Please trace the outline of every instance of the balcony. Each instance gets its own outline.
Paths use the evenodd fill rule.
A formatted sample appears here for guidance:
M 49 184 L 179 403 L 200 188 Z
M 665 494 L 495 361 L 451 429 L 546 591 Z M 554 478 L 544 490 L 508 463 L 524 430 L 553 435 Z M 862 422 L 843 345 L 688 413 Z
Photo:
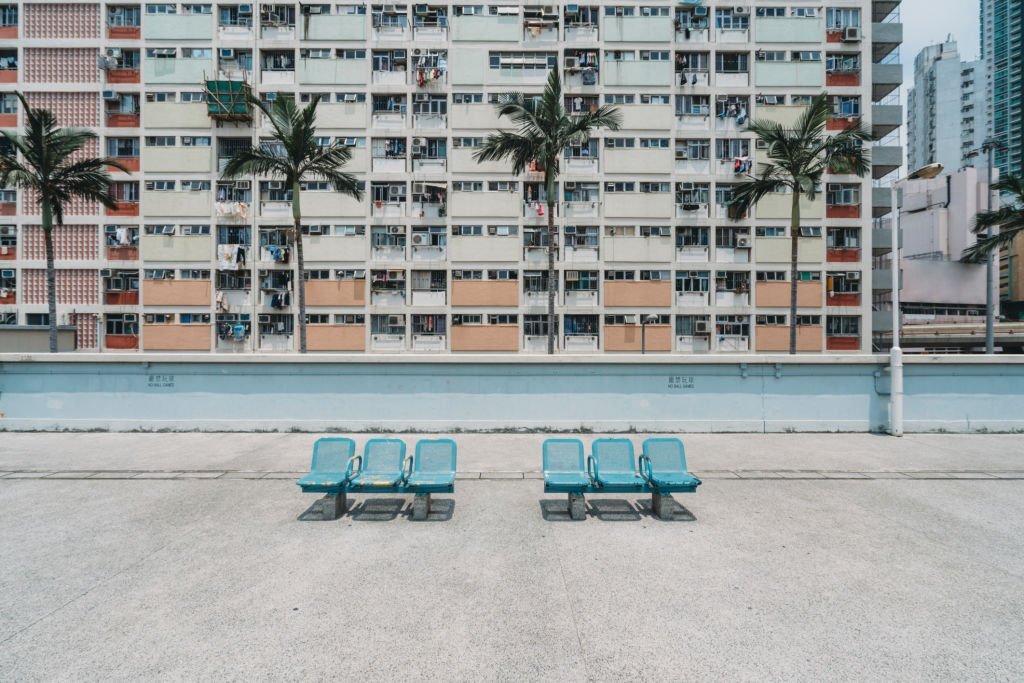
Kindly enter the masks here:
M 143 37 L 147 40 L 187 40 L 210 41 L 213 36 L 213 14 L 162 14 L 160 15 L 149 15 L 144 22 L 143 31 Z
M 501 15 L 495 16 L 467 15 L 453 17 L 451 34 L 452 40 L 456 42 L 464 41 L 485 43 L 500 42 L 519 42 L 522 37 L 522 28 L 520 19 L 518 15 Z
M 749 29 L 716 29 L 715 34 L 716 42 L 722 44 L 742 44 L 750 42 L 750 33 Z
M 756 237 L 754 241 L 755 251 L 755 260 L 760 263 L 791 263 L 791 239 L 787 237 Z M 819 263 L 823 261 L 825 256 L 825 240 L 819 237 L 800 237 L 798 241 L 798 262 L 803 263 Z
M 297 75 L 299 84 L 348 85 L 365 85 L 368 63 L 366 59 L 314 59 L 302 58 L 297 61 Z M 365 120 L 361 125 L 365 125 Z
M 674 38 L 674 25 L 672 20 L 668 17 L 626 16 L 604 16 L 604 34 L 606 42 L 626 42 L 630 43 L 647 42 L 654 42 L 671 43 Z
M 407 215 L 407 204 L 403 201 L 391 201 L 375 200 L 371 206 L 371 216 L 375 218 L 388 218 L 403 217 Z
M 307 40 L 342 41 L 360 41 L 365 40 L 367 36 L 365 15 L 353 14 L 311 14 L 302 16 L 303 28 L 302 39 Z
M 145 235 L 141 236 L 141 252 L 145 261 L 174 262 L 209 262 L 213 256 L 213 244 L 212 237 L 208 235 L 204 236 Z
M 139 216 L 139 203 L 136 201 L 116 201 L 114 207 L 107 207 L 104 212 L 106 216 L 118 217 Z M 0 205 L 0 215 L 5 215 L 2 209 L 4 205 Z
M 265 86 L 274 86 L 291 85 L 295 84 L 295 70 L 288 68 L 273 68 L 275 69 L 262 68 L 260 74 L 261 84 Z
M 672 330 L 669 324 L 649 324 L 642 326 L 635 323 L 625 325 L 604 325 L 604 350 L 610 352 L 668 352 L 672 350 Z
M 103 303 L 106 305 L 131 306 L 139 304 L 139 293 L 137 289 L 134 291 L 108 291 L 104 292 Z
M 901 126 L 903 122 L 903 109 L 901 105 L 876 105 L 872 105 L 872 131 L 876 139 L 882 139 Z
M 874 102 L 879 102 L 901 86 L 903 81 L 903 66 L 900 64 L 881 64 L 875 63 L 872 69 L 872 97 Z
M 455 217 L 486 217 L 517 218 L 520 214 L 521 207 L 519 194 L 515 192 L 475 192 L 455 191 L 450 194 L 450 216 Z
M 682 307 L 709 307 L 710 295 L 709 291 L 676 291 L 676 305 Z
M 671 307 L 673 298 L 672 283 L 668 281 L 614 281 L 606 280 L 604 284 L 604 299 L 606 307 Z
M 118 25 L 107 25 L 107 38 L 111 40 L 137 40 L 141 39 L 141 30 L 140 26 Z M 1 34 L 0 37 L 8 37 Z M 17 37 L 15 35 L 9 37 Z
M 139 336 L 135 334 L 110 334 L 108 333 L 104 335 L 104 341 L 103 348 L 109 350 L 137 350 L 139 347 Z
M 857 219 L 861 217 L 861 208 L 860 204 L 828 204 L 826 207 L 826 218 L 831 219 Z
M 213 60 L 209 58 L 143 58 L 143 76 L 147 85 L 168 84 L 193 85 L 201 83 L 206 75 L 213 73 Z
M 846 352 L 859 351 L 861 348 L 861 341 L 859 335 L 828 335 L 826 338 L 826 351 L 842 351 Z
M 150 102 L 143 103 L 142 112 L 142 123 L 145 128 L 199 128 L 208 129 L 211 125 L 206 103 L 172 103 Z
M 582 200 L 566 201 L 562 203 L 561 208 L 566 218 L 594 218 L 600 215 L 601 202 L 597 200 L 590 201 Z
M 599 298 L 597 290 L 567 290 L 564 295 L 565 305 L 568 308 L 593 308 L 597 307 Z
M 859 307 L 861 304 L 861 294 L 858 292 L 836 292 L 828 291 L 826 298 L 826 306 L 833 307 Z
M 714 300 L 716 306 L 723 307 L 748 307 L 750 304 L 750 295 L 748 291 L 730 290 L 716 290 Z
M 900 168 L 903 162 L 903 150 L 902 146 L 892 145 L 879 145 L 871 148 L 872 177 L 876 180 L 886 176 Z
M 671 61 L 620 61 L 606 60 L 604 64 L 604 84 L 610 86 L 671 86 L 674 81 L 674 70 Z
M 137 113 L 124 113 L 108 110 L 105 117 L 106 121 L 106 126 L 110 128 L 140 128 L 140 115 Z
M 887 224 L 882 227 L 873 228 L 871 232 L 872 236 L 872 252 L 873 256 L 879 256 L 892 252 L 892 231 Z M 900 246 L 902 249 L 903 243 L 904 231 L 900 231 Z
M 828 247 L 826 250 L 826 261 L 829 263 L 859 263 L 861 259 L 861 247 Z
M 210 191 L 152 191 L 148 190 L 143 192 L 143 203 L 145 207 L 147 216 L 202 217 L 208 217 L 212 210 L 212 196 Z
M 824 20 L 822 16 L 816 17 L 755 17 L 754 22 L 754 32 L 756 43 L 820 43 L 825 31 Z
M 212 151 L 210 147 L 190 146 L 182 147 L 143 147 L 143 164 L 147 172 L 180 173 L 209 173 L 212 165 Z
M 709 258 L 709 247 L 706 245 L 684 245 L 676 247 L 676 260 L 680 262 L 708 262 Z
M 798 61 L 776 62 L 758 61 L 755 67 L 755 87 L 809 87 L 822 88 L 825 84 L 825 70 L 821 62 L 804 62 Z
M 872 23 L 871 30 L 872 34 L 872 59 L 877 69 L 888 55 L 899 48 L 903 41 L 903 24 L 894 22 Z M 900 67 L 900 65 L 892 65 Z
M 623 236 L 621 237 L 606 237 L 604 241 L 605 261 L 632 262 L 638 262 L 642 263 L 653 262 L 667 263 L 673 261 L 675 250 L 671 236 L 654 236 L 650 237 L 634 236 Z
M 612 193 L 607 195 L 605 199 L 604 214 L 605 218 L 663 218 L 672 215 L 673 197 L 671 193 Z M 671 151 L 667 151 L 671 160 Z
M 122 68 L 114 67 L 107 70 L 105 79 L 107 84 L 139 84 L 141 78 L 139 69 L 135 68 Z

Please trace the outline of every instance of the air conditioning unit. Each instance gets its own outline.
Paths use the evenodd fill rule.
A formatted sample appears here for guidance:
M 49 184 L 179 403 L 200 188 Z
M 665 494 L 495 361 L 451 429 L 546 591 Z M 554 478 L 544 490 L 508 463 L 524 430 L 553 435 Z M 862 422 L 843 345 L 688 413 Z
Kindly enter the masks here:
M 388 226 L 387 231 L 388 234 L 403 234 L 404 231 L 403 226 Z
M 860 42 L 862 39 L 862 33 L 860 27 L 851 27 L 853 26 L 844 28 L 842 38 L 843 42 Z
M 182 145 L 192 145 L 193 141 L 193 137 L 189 136 L 182 136 L 181 141 L 182 141 Z
M 415 246 L 429 246 L 430 242 L 430 235 L 427 233 L 413 233 L 412 238 L 412 244 Z
M 425 147 L 427 143 L 426 138 L 420 137 L 414 137 L 412 144 L 415 146 Z
M 846 280 L 856 281 L 861 279 L 861 275 L 860 271 L 851 271 L 846 273 Z
M 154 182 L 152 181 L 146 181 L 143 187 L 147 190 L 153 190 L 155 186 Z
M 750 248 L 751 244 L 751 241 L 749 237 L 741 237 L 736 240 L 736 248 Z
M 566 181 L 565 184 L 564 189 L 567 190 L 575 190 L 577 186 L 577 183 L 573 181 Z
M 308 228 L 308 233 L 312 235 L 315 234 L 321 234 L 323 228 L 319 225 L 310 225 Z
M 418 15 L 424 15 L 428 13 L 429 9 L 427 5 L 422 4 L 414 6 L 414 13 Z
M 572 56 L 565 56 L 565 69 L 577 69 L 579 66 L 579 61 L 578 57 Z
M 419 48 L 415 48 L 411 51 L 414 56 L 418 56 L 422 54 L 422 50 Z
M 694 330 L 696 335 L 701 336 L 705 336 L 710 334 L 710 322 L 707 320 L 695 320 Z
M 284 181 L 268 181 L 268 189 L 273 190 L 280 190 L 284 189 Z
M 219 56 L 221 60 L 235 60 L 236 56 L 235 49 L 233 48 L 220 48 L 219 51 Z
M 750 8 L 745 6 L 735 6 L 734 9 L 734 14 L 738 16 L 749 15 L 750 11 Z
M 138 314 L 124 314 L 123 319 L 124 322 L 137 322 L 138 318 Z
M 121 48 L 107 48 L 104 53 L 106 57 L 113 58 L 117 58 L 121 56 L 122 52 Z
M 234 188 L 242 190 L 249 190 L 251 187 L 251 181 L 247 180 L 239 180 L 234 182 Z
M 756 149 L 760 149 L 763 150 L 768 149 L 768 145 L 767 141 L 758 138 L 755 144 Z
M 239 4 L 238 7 L 238 16 L 251 16 L 253 12 L 252 4 Z
M 318 15 L 322 13 L 322 7 L 318 5 L 313 6 L 305 6 L 303 9 L 306 14 L 313 15 Z
M 119 98 L 118 94 L 113 91 L 102 91 L 102 100 L 118 100 Z
M 579 280 L 579 271 L 566 271 L 565 276 L 566 282 L 575 282 Z
M 404 322 L 401 315 L 388 315 L 388 325 L 400 325 L 404 324 Z
M 112 269 L 101 269 L 100 272 L 100 276 L 103 278 L 112 277 L 113 272 Z
M 357 93 L 345 93 L 343 97 L 343 101 L 348 102 L 353 102 L 357 101 Z
M 414 96 L 414 101 L 419 102 L 429 102 L 431 96 L 427 93 L 416 93 Z
M 677 149 L 675 155 L 676 160 L 689 160 L 689 154 L 687 149 Z
M 259 314 L 258 317 L 258 322 L 261 323 L 269 323 L 271 322 L 271 318 L 270 314 Z

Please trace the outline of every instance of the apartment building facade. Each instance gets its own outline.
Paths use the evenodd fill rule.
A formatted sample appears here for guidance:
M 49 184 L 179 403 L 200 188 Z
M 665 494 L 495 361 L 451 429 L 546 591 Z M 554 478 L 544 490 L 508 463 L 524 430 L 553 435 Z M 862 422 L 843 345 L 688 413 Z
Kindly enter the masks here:
M 985 64 L 983 60 L 961 61 L 956 41 L 950 35 L 945 42 L 925 47 L 916 57 L 914 83 L 908 94 L 907 110 L 908 138 L 907 148 L 908 168 L 915 169 L 933 163 L 942 163 L 948 174 L 967 166 L 983 167 L 985 159 L 973 153 L 982 147 L 987 135 L 987 110 Z
M 557 336 L 560 352 L 784 352 L 788 343 L 790 197 L 770 196 L 745 216 L 730 215 L 730 192 L 763 154 L 744 124 L 755 117 L 792 125 L 813 95 L 827 90 L 834 107 L 829 129 L 864 121 L 880 139 L 899 127 L 903 112 L 886 99 L 900 86 L 898 0 L 655 1 L 640 4 L 388 4 L 27 2 L 0 6 L 0 126 L 15 129 L 22 119 L 13 90 L 55 113 L 63 125 L 94 128 L 101 137 L 87 152 L 117 157 L 130 173 L 115 172 L 115 210 L 76 201 L 56 233 L 58 322 L 77 326 L 79 349 L 238 352 L 296 350 L 296 280 L 306 278 L 310 350 L 365 352 L 540 352 L 546 347 L 546 200 L 540 173 L 511 174 L 507 163 L 476 164 L 472 155 L 486 136 L 509 122 L 498 119 L 493 104 L 507 92 L 541 93 L 549 68 L 562 70 L 567 109 L 579 112 L 605 102 L 620 107 L 624 125 L 566 153 L 556 199 Z M 902 148 L 879 146 L 871 177 L 827 176 L 816 201 L 801 204 L 798 340 L 801 352 L 854 352 L 872 349 L 872 294 L 891 286 L 884 271 L 872 273 L 872 259 L 886 250 L 886 235 L 871 222 L 889 211 L 888 193 L 871 183 L 901 166 Z M 286 235 L 291 221 L 291 191 L 272 177 L 222 181 L 219 174 L 235 149 L 267 139 L 270 128 L 242 97 L 247 88 L 266 101 L 289 93 L 304 103 L 320 95 L 318 123 L 324 143 L 341 139 L 353 151 L 350 169 L 366 183 L 361 203 L 314 182 L 302 185 L 306 271 L 298 274 Z M 0 196 L 0 322 L 10 325 L 46 322 L 43 249 L 38 206 L 25 192 L 6 190 Z

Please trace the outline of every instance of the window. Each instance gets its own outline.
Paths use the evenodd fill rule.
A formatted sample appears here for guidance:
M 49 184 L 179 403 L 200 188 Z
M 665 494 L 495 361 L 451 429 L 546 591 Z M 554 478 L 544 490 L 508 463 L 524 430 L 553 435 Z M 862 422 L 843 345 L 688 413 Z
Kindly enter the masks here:
M 609 137 L 605 139 L 605 148 L 634 148 L 636 144 L 636 138 L 623 138 Z
M 483 93 L 453 93 L 453 104 L 481 104 L 483 101 Z
M 851 185 L 829 184 L 827 191 L 827 198 L 826 203 L 829 205 L 856 206 L 860 204 L 860 185 Z
M 189 225 L 181 225 L 181 234 L 184 236 L 201 236 L 205 235 L 207 236 L 211 234 L 210 229 L 211 231 L 210 225 L 193 224 Z
M 826 320 L 826 332 L 827 336 L 845 336 L 860 337 L 860 317 L 856 316 L 829 316 Z
M 604 279 L 607 281 L 633 281 L 636 279 L 635 272 L 630 270 L 607 270 L 604 274 Z
M 252 276 L 250 271 L 216 271 L 216 288 L 218 291 L 223 290 L 236 290 L 247 291 L 251 289 L 252 285 Z
M 598 271 L 579 271 L 567 270 L 565 273 L 565 291 L 598 291 L 599 275 Z
M 173 225 L 146 225 L 144 228 L 144 234 L 149 235 L 172 235 L 175 233 L 175 229 Z
M 668 138 L 639 138 L 639 148 L 656 149 L 668 149 L 670 142 Z
M 5 93 L 0 96 L 0 114 L 16 114 L 18 110 L 18 98 L 12 93 Z
M 477 148 L 483 146 L 484 139 L 481 137 L 457 137 L 453 139 L 453 148 Z
M 174 269 L 147 269 L 143 271 L 145 280 L 155 280 L 174 279 Z
M 175 136 L 146 136 L 145 141 L 146 146 L 153 147 L 168 147 L 175 146 Z
M 756 280 L 759 282 L 786 282 L 786 271 L 758 271 L 756 274 Z
M 146 15 L 169 14 L 177 14 L 177 6 L 174 4 L 146 4 Z
M 749 28 L 749 14 L 740 14 L 732 9 L 718 9 L 715 16 L 716 22 L 716 28 L 722 30 L 744 30 Z
M 452 280 L 483 280 L 483 270 L 452 270 Z
M 204 280 L 202 281 L 210 280 L 211 274 L 211 270 L 197 269 L 182 269 L 180 272 L 180 279 L 185 280 Z
M 798 315 L 796 318 L 796 322 L 798 326 L 821 326 L 821 315 Z
M 746 53 L 716 53 L 716 69 L 718 73 L 747 73 L 749 70 L 749 55 Z
M 491 51 L 489 55 L 489 67 L 493 69 L 514 70 L 520 71 L 525 70 L 548 70 L 557 68 L 558 56 L 556 52 L 519 52 Z
M 366 272 L 365 269 L 343 269 L 334 271 L 338 280 L 346 281 L 361 280 L 365 280 L 366 276 Z
M 639 96 L 641 104 L 662 105 L 667 105 L 671 103 L 671 96 L 666 94 L 643 94 Z
M 710 271 L 680 271 L 676 273 L 675 287 L 675 291 L 682 293 L 708 293 L 710 284 Z
M 483 225 L 452 225 L 452 234 L 458 236 L 483 236 Z
M 634 104 L 635 100 L 635 95 L 629 94 L 605 94 L 604 99 L 606 104 L 612 104 L 621 105 Z
M 49 323 L 49 315 L 46 313 L 26 313 L 26 325 L 33 326 L 47 326 Z
M 489 270 L 487 280 L 505 281 L 514 281 L 518 280 L 518 271 L 501 269 L 503 270 Z
M 183 180 L 181 186 L 183 191 L 209 191 L 211 188 L 211 180 Z
M 861 24 L 861 13 L 859 8 L 835 8 L 834 7 L 826 9 L 826 26 L 828 30 L 841 30 L 847 27 L 859 27 Z
M 209 313 L 183 313 L 179 316 L 181 324 L 187 325 L 190 324 L 209 324 L 211 320 L 211 317 Z
M 138 314 L 108 314 L 105 318 L 106 335 L 119 335 L 138 336 Z
M 666 182 L 641 182 L 639 185 L 639 191 L 642 193 L 670 193 L 670 183 Z
M 707 160 L 710 158 L 710 140 L 704 139 L 683 139 L 676 142 L 676 159 L 684 161 L 689 160 L 696 160 L 694 161 Z
M 836 249 L 849 248 L 860 248 L 860 228 L 851 227 L 849 228 L 828 228 L 827 235 L 827 247 Z
M 785 227 L 778 226 L 774 227 L 759 227 L 755 228 L 755 235 L 758 237 L 785 237 L 787 232 Z
M 640 50 L 640 61 L 662 61 L 666 62 L 670 60 L 670 51 L 666 50 Z
M 669 237 L 671 234 L 671 230 L 670 226 L 640 226 L 640 236 L 645 237 Z
M 611 193 L 619 193 L 634 192 L 636 185 L 634 182 L 605 182 L 605 191 Z
M 670 280 L 670 272 L 663 270 L 640 270 L 640 281 L 666 281 Z
M 211 138 L 208 136 L 183 136 L 181 139 L 182 145 L 186 147 L 211 147 Z
M 491 314 L 487 316 L 487 321 L 489 325 L 518 325 L 518 314 Z
M 156 192 L 172 191 L 176 191 L 176 181 L 172 180 L 152 180 L 150 181 L 146 181 L 146 185 L 145 189 L 149 191 L 158 191 Z
M 676 248 L 695 247 L 707 247 L 709 244 L 709 228 L 700 226 L 681 226 L 677 228 L 676 239 Z
M 787 318 L 786 314 L 770 314 L 766 315 L 760 315 L 756 316 L 756 324 L 763 326 L 785 326 Z
M 107 155 L 111 157 L 120 158 L 137 158 L 139 155 L 139 143 L 138 138 L 107 138 Z
M 453 181 L 452 186 L 453 192 L 482 192 L 484 186 L 482 181 Z
M 314 325 L 324 325 L 329 324 L 330 320 L 330 314 L 306 314 L 306 320 L 307 324 Z

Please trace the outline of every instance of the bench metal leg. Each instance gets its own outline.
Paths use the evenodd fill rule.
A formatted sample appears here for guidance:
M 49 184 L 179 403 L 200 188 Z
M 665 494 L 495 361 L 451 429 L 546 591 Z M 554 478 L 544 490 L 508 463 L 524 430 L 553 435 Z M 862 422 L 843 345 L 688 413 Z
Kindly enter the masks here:
M 569 517 L 574 520 L 582 520 L 586 518 L 585 502 L 585 498 L 583 494 L 578 494 L 570 493 L 568 496 Z
M 656 516 L 661 520 L 670 521 L 674 519 L 675 502 L 670 494 L 666 494 L 652 493 L 652 508 Z
M 323 519 L 331 520 L 335 520 L 344 515 L 347 509 L 347 497 L 345 493 L 334 495 L 328 494 L 321 499 L 321 508 Z
M 416 494 L 413 500 L 412 517 L 413 520 L 426 520 L 429 514 L 430 508 L 430 493 L 426 494 Z

